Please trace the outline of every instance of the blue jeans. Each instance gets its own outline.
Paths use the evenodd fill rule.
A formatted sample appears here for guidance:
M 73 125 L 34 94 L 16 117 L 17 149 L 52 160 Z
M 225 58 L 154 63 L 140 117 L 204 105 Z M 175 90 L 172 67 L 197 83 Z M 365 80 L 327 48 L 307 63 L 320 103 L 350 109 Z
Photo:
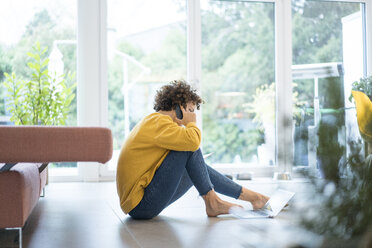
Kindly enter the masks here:
M 200 195 L 205 195 L 214 188 L 215 191 L 220 193 L 237 199 L 241 195 L 242 187 L 218 172 L 206 164 L 199 148 L 196 152 L 178 151 L 170 151 L 169 153 L 155 173 L 154 177 L 150 183 L 145 189 L 143 198 L 140 202 L 129 214 L 132 218 L 139 219 L 150 219 L 160 214 L 162 210 L 177 200 L 183 195 L 194 185 L 198 191 Z

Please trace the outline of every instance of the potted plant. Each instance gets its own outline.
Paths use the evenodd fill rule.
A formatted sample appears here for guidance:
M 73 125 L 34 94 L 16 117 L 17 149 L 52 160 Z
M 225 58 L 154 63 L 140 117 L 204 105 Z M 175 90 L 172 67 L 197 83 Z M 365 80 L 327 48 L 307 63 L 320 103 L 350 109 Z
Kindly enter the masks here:
M 309 197 L 312 201 L 302 207 L 298 208 L 299 219 L 302 226 L 312 231 L 321 235 L 323 242 L 320 247 L 371 247 L 372 241 L 372 225 L 370 220 L 372 219 L 371 197 L 372 193 L 372 154 L 366 158 L 359 156 L 359 152 L 352 153 L 347 159 L 341 160 L 339 158 L 345 149 L 338 144 L 338 140 L 334 138 L 337 134 L 337 127 L 321 121 L 318 128 L 319 140 L 319 144 L 317 149 L 319 163 L 324 175 L 323 179 L 316 178 L 308 172 L 307 175 L 311 183 L 311 187 L 315 190 Z M 371 77 L 362 79 L 358 82 L 354 82 L 352 96 L 355 100 L 360 131 L 363 129 L 360 124 L 366 124 L 365 119 L 366 111 L 371 111 L 370 107 L 372 104 L 370 99 L 372 91 Z M 341 171 L 347 167 L 350 171 L 346 174 Z
M 310 200 L 307 205 L 298 206 L 298 212 L 300 224 L 307 229 L 319 234 L 323 236 L 323 244 L 319 247 L 371 247 L 372 241 L 372 225 L 371 221 L 372 217 L 372 196 L 372 155 L 369 155 L 366 159 L 352 156 L 347 159 L 344 166 L 348 166 L 350 170 L 348 177 L 343 178 L 336 176 L 340 174 L 340 168 L 336 161 L 330 162 L 327 166 L 330 177 L 320 180 L 316 177 L 309 175 L 310 185 L 314 192 L 309 195 Z
M 66 84 L 65 75 L 55 75 L 51 76 L 48 70 L 49 60 L 47 56 L 47 48 L 41 48 L 39 41 L 32 48 L 32 52 L 27 53 L 30 59 L 27 65 L 30 72 L 29 78 L 25 79 L 19 79 L 13 71 L 12 74 L 4 73 L 6 79 L 4 83 L 7 93 L 7 108 L 11 115 L 11 120 L 17 125 L 64 125 L 68 114 L 70 105 L 75 96 L 73 91 L 77 84 L 68 87 Z

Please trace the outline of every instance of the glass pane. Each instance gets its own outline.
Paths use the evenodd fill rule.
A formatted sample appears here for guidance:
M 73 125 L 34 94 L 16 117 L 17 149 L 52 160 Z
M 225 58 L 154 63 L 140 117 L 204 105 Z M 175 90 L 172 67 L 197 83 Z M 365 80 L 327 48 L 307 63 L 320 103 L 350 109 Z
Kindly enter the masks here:
M 45 57 L 50 59 L 48 67 L 50 75 L 57 73 L 57 76 L 65 74 L 65 81 L 68 87 L 76 83 L 76 33 L 77 19 L 76 0 L 58 0 L 54 1 L 40 0 L 35 1 L 21 0 L 16 0 L 12 1 L 2 1 L 0 11 L 0 31 L 2 35 L 0 37 L 0 82 L 5 81 L 4 72 L 10 73 L 15 72 L 17 77 L 28 81 L 32 76 L 27 63 L 31 60 L 27 53 L 32 51 L 32 47 L 39 41 L 42 48 L 47 48 Z M 9 118 L 10 113 L 7 109 L 7 104 L 6 91 L 4 84 L 0 83 L 0 124 L 13 125 Z M 76 96 L 70 106 L 70 111 L 67 116 L 66 125 L 77 125 L 76 110 Z M 48 167 L 76 167 L 76 163 L 57 163 Z M 77 171 L 75 168 L 75 175 Z
M 113 132 L 114 146 L 114 155 L 108 166 L 112 170 L 116 169 L 116 163 L 119 152 L 125 138 L 136 123 L 146 115 L 153 112 L 153 101 L 156 91 L 163 85 L 175 79 L 186 79 L 186 2 L 170 0 L 158 1 L 130 1 L 108 0 L 108 67 L 109 101 L 109 126 Z
M 203 153 L 214 153 L 207 159 L 210 164 L 231 163 L 241 163 L 253 165 L 275 165 L 275 88 L 274 3 L 251 2 L 201 1 L 202 37 L 202 96 L 206 103 L 203 107 Z
M 292 65 L 293 81 L 294 117 L 295 121 L 294 134 L 294 164 L 316 168 L 322 167 L 324 154 L 328 157 L 333 156 L 333 160 L 326 163 L 337 163 L 341 159 L 345 159 L 345 149 L 349 141 L 355 140 L 359 143 L 354 105 L 349 99 L 351 92 L 351 84 L 363 76 L 363 23 L 360 3 L 307 1 L 294 0 L 292 4 L 293 66 Z

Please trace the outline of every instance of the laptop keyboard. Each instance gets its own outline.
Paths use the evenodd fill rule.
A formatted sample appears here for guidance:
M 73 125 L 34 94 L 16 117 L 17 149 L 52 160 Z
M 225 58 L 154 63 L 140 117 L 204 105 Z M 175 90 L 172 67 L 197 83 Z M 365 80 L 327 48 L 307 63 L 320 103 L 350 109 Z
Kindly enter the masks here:
M 254 210 L 250 212 L 252 215 L 259 216 L 269 216 L 269 214 L 263 211 L 259 210 Z

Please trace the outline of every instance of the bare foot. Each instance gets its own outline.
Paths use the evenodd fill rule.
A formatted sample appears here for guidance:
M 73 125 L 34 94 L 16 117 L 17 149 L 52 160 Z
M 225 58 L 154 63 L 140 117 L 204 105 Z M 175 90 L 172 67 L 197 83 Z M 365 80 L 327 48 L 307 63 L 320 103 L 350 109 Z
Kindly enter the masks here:
M 231 207 L 242 207 L 242 206 L 225 201 L 220 199 L 212 189 L 207 195 L 203 196 L 206 206 L 206 212 L 209 217 L 215 217 L 222 214 L 228 214 Z
M 243 200 L 251 202 L 253 209 L 259 209 L 263 207 L 269 199 L 270 198 L 266 196 L 256 192 L 250 190 L 243 187 L 242 192 L 239 198 L 241 200 Z
M 262 208 L 266 203 L 269 199 L 270 198 L 266 196 L 258 193 L 256 195 L 256 199 L 252 201 L 251 202 L 252 205 L 254 210 Z

